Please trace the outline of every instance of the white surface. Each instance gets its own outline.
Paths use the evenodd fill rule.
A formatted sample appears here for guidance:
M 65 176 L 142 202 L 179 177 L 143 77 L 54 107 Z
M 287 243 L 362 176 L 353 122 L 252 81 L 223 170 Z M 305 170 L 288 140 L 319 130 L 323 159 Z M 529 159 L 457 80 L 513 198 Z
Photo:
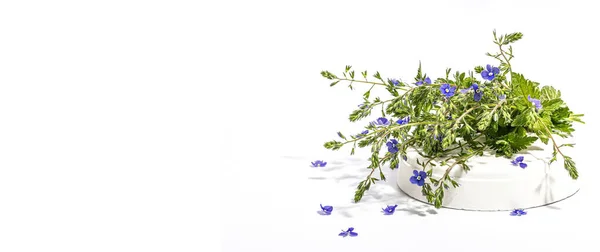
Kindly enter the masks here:
M 460 186 L 456 188 L 449 184 L 450 188 L 444 194 L 443 206 L 455 209 L 492 211 L 509 211 L 515 209 L 524 209 L 547 205 L 562 200 L 575 194 L 579 189 L 579 181 L 572 179 L 564 168 L 561 158 L 551 164 L 548 164 L 552 156 L 552 145 L 546 145 L 538 141 L 528 149 L 518 153 L 513 157 L 524 156 L 524 162 L 528 165 L 525 169 L 512 165 L 509 159 L 502 157 L 495 157 L 492 152 L 488 152 L 483 156 L 476 156 L 470 159 L 465 163 L 472 169 L 466 173 L 459 165 L 455 167 L 448 173 Z M 409 179 L 413 174 L 413 170 L 422 171 L 422 166 L 417 163 L 417 158 L 421 162 L 428 161 L 412 149 L 408 149 L 406 161 L 402 160 L 399 166 L 397 184 L 404 193 L 422 202 L 427 202 L 426 197 L 422 195 L 422 188 L 411 183 Z M 428 166 L 426 170 L 432 169 L 432 177 L 440 181 L 448 166 L 440 166 L 441 159 L 431 162 L 437 166 Z M 577 160 L 574 151 L 565 149 L 563 153 Z M 567 143 L 574 143 L 575 139 L 562 139 L 556 137 L 561 140 L 558 144 Z M 429 177 L 425 180 L 430 183 Z M 432 184 L 432 189 L 437 189 Z
M 598 177 L 596 148 L 598 121 L 595 103 L 599 87 L 592 81 L 595 77 L 598 39 L 592 24 L 599 23 L 594 1 L 369 1 L 328 1 L 292 3 L 261 1 L 223 5 L 220 13 L 212 16 L 216 41 L 208 47 L 215 50 L 209 57 L 223 78 L 213 84 L 224 83 L 222 94 L 232 103 L 216 103 L 227 123 L 222 127 L 222 192 L 223 251 L 394 251 L 597 251 L 595 228 L 598 224 L 597 181 Z M 506 212 L 469 212 L 446 209 L 437 210 L 403 196 L 395 183 L 395 172 L 385 169 L 388 181 L 376 184 L 358 205 L 351 202 L 355 187 L 367 174 L 368 152 L 349 156 L 349 149 L 333 152 L 323 149 L 322 144 L 337 137 L 335 132 L 340 130 L 347 134 L 360 132 L 362 124 L 349 124 L 347 116 L 361 101 L 361 94 L 370 87 L 356 85 L 357 91 L 352 92 L 342 84 L 333 88 L 318 74 L 322 70 L 341 71 L 347 63 L 358 69 L 378 70 L 386 77 L 397 77 L 409 80 L 415 75 L 419 59 L 428 75 L 441 76 L 447 66 L 468 71 L 473 65 L 491 62 L 483 53 L 493 48 L 490 31 L 495 28 L 500 32 L 522 31 L 525 38 L 514 46 L 516 68 L 530 78 L 544 84 L 551 84 L 561 89 L 566 100 L 574 110 L 586 114 L 586 126 L 578 126 L 577 150 L 583 153 L 576 161 L 581 173 L 581 191 L 571 198 L 552 206 L 532 209 L 527 216 L 513 217 Z M 349 226 L 355 227 L 359 237 L 342 239 L 336 235 Z M 319 203 L 334 205 L 332 216 L 318 216 Z M 399 204 L 397 212 L 391 216 L 383 216 L 380 211 L 386 204 Z M 309 168 L 310 162 L 318 159 L 329 161 L 327 168 Z M 374 97 L 386 93 L 377 91 Z

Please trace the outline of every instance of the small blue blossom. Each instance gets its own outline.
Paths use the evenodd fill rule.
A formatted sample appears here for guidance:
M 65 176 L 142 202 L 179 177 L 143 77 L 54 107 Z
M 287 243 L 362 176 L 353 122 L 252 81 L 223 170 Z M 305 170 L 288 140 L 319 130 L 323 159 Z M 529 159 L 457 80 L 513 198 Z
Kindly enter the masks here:
M 513 216 L 520 216 L 525 215 L 528 213 L 522 209 L 513 209 L 515 210 L 511 211 L 510 215 Z
M 542 108 L 542 106 L 540 100 L 532 98 L 530 97 L 532 96 L 528 96 L 528 100 L 532 103 L 531 104 L 535 106 L 536 110 L 538 110 Z
M 488 64 L 486 67 L 486 69 L 481 72 L 481 74 L 482 78 L 486 80 L 491 81 L 495 78 L 496 75 L 500 73 L 500 71 L 498 67 L 492 67 L 492 66 Z
M 506 99 L 506 95 L 502 94 L 503 95 L 499 95 L 498 98 L 500 100 L 505 100 Z
M 450 98 L 451 97 L 455 94 L 456 88 L 455 86 L 451 86 L 448 84 L 443 84 L 440 86 L 440 90 L 442 94 L 446 96 L 446 98 Z
M 415 83 L 415 85 L 419 86 L 423 85 L 424 81 L 426 84 L 430 84 L 432 83 L 430 78 L 428 77 L 426 77 L 423 81 L 419 81 Z
M 388 147 L 388 151 L 391 153 L 395 153 L 398 152 L 398 146 L 397 148 L 398 141 L 396 139 L 392 139 L 386 143 L 386 146 Z
M 464 94 L 468 93 L 470 89 L 466 88 L 468 89 L 460 89 L 460 91 L 463 95 Z
M 414 176 L 410 177 L 410 182 L 419 186 L 423 186 L 427 177 L 427 173 L 423 171 L 421 171 L 413 170 L 413 172 Z
M 447 115 L 449 116 L 446 116 L 447 121 L 448 120 L 452 120 L 453 118 L 451 114 Z
M 390 122 L 387 118 L 381 117 L 379 118 L 375 121 L 371 122 L 371 125 L 376 126 L 386 126 L 390 124 Z
M 394 86 L 398 86 L 400 84 L 399 80 L 395 79 L 391 79 L 389 80 Z
M 407 161 L 407 157 L 408 156 L 404 155 L 402 157 L 404 161 Z
M 394 214 L 395 210 L 398 205 L 390 206 L 389 204 L 386 208 L 382 209 L 385 216 L 386 215 L 390 215 Z
M 401 119 L 400 119 L 396 122 L 400 125 L 406 124 L 410 122 L 410 117 L 408 116 L 406 117 L 405 117 Z
M 319 211 L 319 214 L 324 215 L 331 215 L 332 211 L 333 211 L 333 207 L 331 206 L 323 206 L 321 203 L 320 205 L 321 211 Z
M 436 141 L 442 142 L 444 137 L 444 136 L 440 134 L 440 135 L 435 136 L 435 140 L 438 140 Z
M 353 227 L 349 227 L 345 232 L 343 229 L 341 233 L 339 233 L 339 236 L 345 237 L 350 236 L 350 237 L 354 237 L 358 235 L 355 231 L 354 233 L 354 229 Z
M 511 161 L 511 165 L 512 164 L 515 166 L 520 166 L 522 168 L 526 168 L 528 164 L 524 163 L 524 156 L 518 156 L 516 159 Z
M 361 138 L 365 135 L 369 133 L 369 131 L 367 130 L 362 131 L 360 134 L 355 135 L 355 138 Z
M 311 163 L 313 167 L 325 167 L 327 163 L 328 162 L 325 162 L 321 160 L 317 160 L 313 162 L 311 162 Z
M 477 103 L 478 102 L 481 100 L 483 94 L 482 91 L 481 91 L 476 83 L 473 83 L 471 87 L 474 91 L 474 99 Z

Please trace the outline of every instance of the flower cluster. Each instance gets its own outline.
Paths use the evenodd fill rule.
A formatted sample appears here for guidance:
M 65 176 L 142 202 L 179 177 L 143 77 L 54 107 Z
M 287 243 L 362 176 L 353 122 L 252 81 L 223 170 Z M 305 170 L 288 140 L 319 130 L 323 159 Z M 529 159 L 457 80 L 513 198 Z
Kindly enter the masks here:
M 511 163 L 515 166 L 520 166 L 522 168 L 526 168 L 528 164 L 524 163 L 524 156 L 518 156 L 517 158 L 511 161 Z
M 349 115 L 350 122 L 358 122 L 382 111 L 380 115 L 374 115 L 364 127 L 363 132 L 348 139 L 341 134 L 337 134 L 344 141 L 332 140 L 323 144 L 326 149 L 337 150 L 344 146 L 350 146 L 353 155 L 356 148 L 371 148 L 369 170 L 365 179 L 358 184 L 353 201 L 358 202 L 372 185 L 386 179 L 381 169 L 383 165 L 389 163 L 389 167 L 394 168 L 406 157 L 408 149 L 417 150 L 420 156 L 417 163 L 422 167 L 409 178 L 410 182 L 420 187 L 428 202 L 438 208 L 442 206 L 444 192 L 451 184 L 454 188 L 460 186 L 449 174 L 452 169 L 470 170 L 469 159 L 482 153 L 494 155 L 508 160 L 521 153 L 537 141 L 553 146 L 554 150 L 552 160 L 558 160 L 558 154 L 564 162 L 564 167 L 572 179 L 579 177 L 574 160 L 559 149 L 572 146 L 568 144 L 557 144 L 556 137 L 569 137 L 574 132 L 573 123 L 582 123 L 583 115 L 574 113 L 562 99 L 560 91 L 550 86 L 542 86 L 514 70 L 511 64 L 513 57 L 512 44 L 522 38 L 522 34 L 517 32 L 503 35 L 494 34 L 494 43 L 498 51 L 486 54 L 498 62 L 483 62 L 469 71 L 462 72 L 449 69 L 439 78 L 430 77 L 419 64 L 414 81 L 406 82 L 397 79 L 385 78 L 378 72 L 371 75 L 374 79 L 370 79 L 366 70 L 356 74 L 351 65 L 347 66 L 340 76 L 324 70 L 321 75 L 332 82 L 329 86 L 334 86 L 341 82 L 349 83 L 348 87 L 355 91 L 354 85 L 368 85 L 369 89 L 362 96 L 362 104 Z M 446 160 L 439 165 L 447 170 L 441 178 L 431 178 L 432 160 L 439 158 Z M 377 97 L 371 99 L 371 90 L 375 87 L 382 87 L 390 93 L 389 99 Z M 522 168 L 528 167 L 521 156 L 510 162 Z

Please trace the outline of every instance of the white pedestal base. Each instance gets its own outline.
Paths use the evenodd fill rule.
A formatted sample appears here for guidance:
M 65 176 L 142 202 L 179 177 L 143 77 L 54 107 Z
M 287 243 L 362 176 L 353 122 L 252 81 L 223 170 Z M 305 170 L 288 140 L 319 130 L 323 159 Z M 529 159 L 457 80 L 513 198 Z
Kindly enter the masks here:
M 460 185 L 457 189 L 451 186 L 445 193 L 442 206 L 455 209 L 488 211 L 511 210 L 521 208 L 529 208 L 546 205 L 562 200 L 576 193 L 579 189 L 577 181 L 572 179 L 564 168 L 560 154 L 557 161 L 548 166 L 548 161 L 551 159 L 551 146 L 546 146 L 541 143 L 536 143 L 532 148 L 514 156 L 524 156 L 528 167 L 523 169 L 518 166 L 513 166 L 510 159 L 488 155 L 471 158 L 467 163 L 472 169 L 468 172 L 463 171 L 461 167 L 454 167 L 450 174 Z M 426 161 L 413 150 L 408 152 L 408 161 L 401 160 L 398 170 L 398 179 L 397 183 L 401 190 L 411 197 L 420 201 L 427 202 L 421 191 L 421 187 L 410 183 L 409 179 L 413 174 L 413 170 L 422 170 L 415 160 Z M 433 167 L 433 175 L 434 179 L 440 179 L 448 166 L 439 166 Z M 548 152 L 542 148 L 550 149 Z M 430 183 L 429 178 L 425 181 Z

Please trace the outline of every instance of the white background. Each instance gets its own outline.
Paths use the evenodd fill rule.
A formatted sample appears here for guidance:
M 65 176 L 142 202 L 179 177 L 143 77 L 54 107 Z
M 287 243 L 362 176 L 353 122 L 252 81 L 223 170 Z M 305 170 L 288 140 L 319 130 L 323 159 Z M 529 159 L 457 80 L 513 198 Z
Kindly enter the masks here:
M 399 1 L 297 1 L 212 1 L 1 1 L 0 6 L 0 251 L 218 251 L 219 242 L 225 251 L 360 251 L 370 249 L 501 251 L 580 249 L 594 252 L 596 177 L 593 143 L 597 140 L 595 111 L 598 44 L 595 27 L 597 10 L 592 1 Z M 510 217 L 505 213 L 479 213 L 436 210 L 408 200 L 393 186 L 393 174 L 388 172 L 389 182 L 376 185 L 361 204 L 351 204 L 352 189 L 363 174 L 365 153 L 349 158 L 348 151 L 332 152 L 322 149 L 323 142 L 335 138 L 335 131 L 358 132 L 361 125 L 347 122 L 347 115 L 360 101 L 363 87 L 353 93 L 342 85 L 331 88 L 319 74 L 321 70 L 341 71 L 346 64 L 406 80 L 414 76 L 419 59 L 428 75 L 439 77 L 448 66 L 465 71 L 475 65 L 490 62 L 484 53 L 494 49 L 490 39 L 493 28 L 502 33 L 521 31 L 526 37 L 515 45 L 515 67 L 529 78 L 558 87 L 574 111 L 585 113 L 588 124 L 578 128 L 577 149 L 591 154 L 576 160 L 581 171 L 582 192 L 552 208 L 531 210 L 527 217 Z M 401 204 L 395 216 L 382 216 L 379 211 L 383 204 Z M 334 216 L 317 216 L 319 202 L 334 205 Z M 340 229 L 354 226 L 359 237 L 342 239 L 336 235 Z M 326 171 L 309 168 L 308 163 L 316 158 L 330 161 Z

